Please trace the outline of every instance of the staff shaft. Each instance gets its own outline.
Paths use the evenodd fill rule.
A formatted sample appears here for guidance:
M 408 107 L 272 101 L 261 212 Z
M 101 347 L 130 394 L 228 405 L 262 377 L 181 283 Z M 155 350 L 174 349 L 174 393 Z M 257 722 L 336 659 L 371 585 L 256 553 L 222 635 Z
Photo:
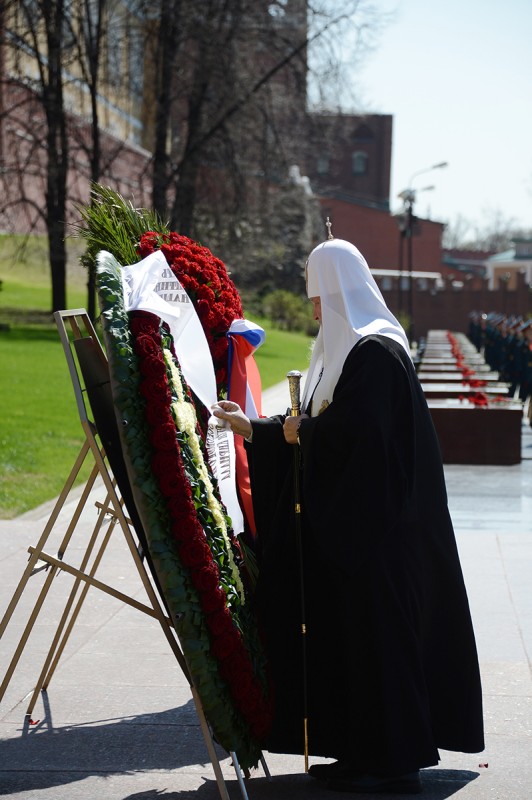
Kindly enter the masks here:
M 294 497 L 295 531 L 299 571 L 301 612 L 302 660 L 303 710 L 304 757 L 305 765 L 305 772 L 308 772 L 308 699 L 306 638 L 307 630 L 306 623 L 305 600 L 304 567 L 301 522 L 300 460 L 300 446 L 294 445 Z M 291 371 L 288 376 L 291 403 L 290 416 L 300 416 L 300 387 L 301 373 L 297 371 Z

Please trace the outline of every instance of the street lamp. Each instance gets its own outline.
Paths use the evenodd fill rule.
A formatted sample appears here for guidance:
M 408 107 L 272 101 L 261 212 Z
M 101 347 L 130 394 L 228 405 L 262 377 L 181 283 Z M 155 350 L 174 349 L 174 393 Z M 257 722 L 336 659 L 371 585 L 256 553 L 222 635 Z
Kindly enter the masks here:
M 446 168 L 449 162 L 443 161 L 426 168 L 414 172 L 409 181 L 409 187 L 412 187 L 413 180 L 418 176 L 422 174 L 425 174 L 432 171 L 436 169 Z
M 413 266 L 413 253 L 412 240 L 414 233 L 414 226 L 415 218 L 413 210 L 417 192 L 435 189 L 433 185 L 427 186 L 422 189 L 416 190 L 412 186 L 414 179 L 423 174 L 449 166 L 448 162 L 444 161 L 414 172 L 410 179 L 408 187 L 399 193 L 399 198 L 403 200 L 404 209 L 400 226 L 400 256 L 399 260 L 400 282 L 400 287 L 402 283 L 403 257 L 403 239 L 407 238 L 408 282 L 408 313 L 409 321 L 408 338 L 412 343 L 414 333 L 413 310 L 413 282 L 412 278 Z M 402 289 L 400 288 L 399 297 L 399 306 L 402 311 Z

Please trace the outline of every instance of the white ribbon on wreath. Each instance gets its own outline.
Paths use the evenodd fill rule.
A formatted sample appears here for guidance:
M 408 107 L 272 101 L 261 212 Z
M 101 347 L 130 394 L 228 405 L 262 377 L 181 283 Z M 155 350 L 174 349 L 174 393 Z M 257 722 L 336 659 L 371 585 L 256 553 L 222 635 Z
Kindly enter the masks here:
M 121 276 L 126 311 L 143 310 L 155 314 L 168 324 L 174 340 L 175 351 L 185 380 L 200 401 L 209 409 L 217 402 L 215 373 L 209 346 L 202 326 L 193 304 L 182 285 L 170 268 L 162 252 L 158 250 L 139 262 L 122 267 Z M 234 436 L 231 430 L 218 425 L 218 421 L 213 416 L 209 423 L 207 435 L 207 447 L 211 469 L 218 482 L 222 500 L 232 521 L 234 533 L 238 535 L 244 528 L 243 517 L 237 495 Z

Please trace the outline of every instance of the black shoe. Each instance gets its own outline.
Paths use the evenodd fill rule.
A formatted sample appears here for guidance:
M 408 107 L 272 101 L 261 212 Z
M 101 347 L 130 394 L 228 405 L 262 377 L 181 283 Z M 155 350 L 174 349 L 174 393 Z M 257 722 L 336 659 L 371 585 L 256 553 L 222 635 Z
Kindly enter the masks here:
M 422 788 L 419 771 L 417 771 L 398 776 L 392 777 L 388 776 L 386 777 L 367 774 L 351 777 L 348 776 L 331 778 L 327 784 L 327 788 L 334 791 L 343 792 L 374 794 L 382 793 L 399 794 L 417 794 L 421 792 Z
M 311 765 L 307 773 L 312 777 L 318 780 L 326 781 L 338 778 L 347 779 L 360 777 L 364 774 L 359 771 L 355 771 L 349 762 L 340 760 L 332 763 Z

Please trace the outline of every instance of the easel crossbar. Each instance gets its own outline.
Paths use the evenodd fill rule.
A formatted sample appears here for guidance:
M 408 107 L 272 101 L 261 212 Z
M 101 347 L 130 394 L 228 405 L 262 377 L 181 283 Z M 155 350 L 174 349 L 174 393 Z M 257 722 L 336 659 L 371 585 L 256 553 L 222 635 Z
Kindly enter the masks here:
M 78 578 L 91 586 L 112 596 L 124 603 L 158 620 L 164 620 L 167 624 L 171 624 L 171 620 L 164 615 L 160 615 L 152 608 L 123 593 L 109 585 L 81 571 L 58 558 L 41 551 L 38 559 L 44 561 L 53 566 Z M 35 547 L 29 547 L 27 551 L 31 554 L 37 552 Z

